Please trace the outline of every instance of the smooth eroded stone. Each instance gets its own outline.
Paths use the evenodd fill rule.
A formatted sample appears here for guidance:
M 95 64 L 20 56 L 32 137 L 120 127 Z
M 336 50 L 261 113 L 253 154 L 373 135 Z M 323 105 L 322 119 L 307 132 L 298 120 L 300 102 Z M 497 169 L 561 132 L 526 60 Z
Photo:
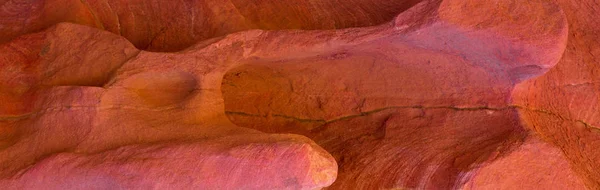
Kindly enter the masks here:
M 346 0 L 306 0 L 288 1 L 266 0 L 93 0 L 0 0 L 0 186 L 9 189 L 335 189 L 586 189 L 600 189 L 600 169 L 598 103 L 598 16 L 599 5 L 592 0 Z

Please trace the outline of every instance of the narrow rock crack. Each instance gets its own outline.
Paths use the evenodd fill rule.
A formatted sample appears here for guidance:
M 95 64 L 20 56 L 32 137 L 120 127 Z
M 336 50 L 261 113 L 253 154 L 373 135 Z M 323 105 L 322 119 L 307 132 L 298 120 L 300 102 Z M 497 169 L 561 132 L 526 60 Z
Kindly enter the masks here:
M 557 114 L 548 110 L 531 108 L 519 105 L 510 105 L 503 107 L 489 107 L 485 106 L 471 107 L 437 106 L 426 106 L 419 105 L 415 106 L 393 106 L 376 109 L 370 111 L 362 112 L 358 114 L 343 116 L 328 120 L 324 119 L 302 118 L 280 114 L 265 115 L 253 114 L 243 112 L 225 111 L 225 114 L 230 115 L 237 115 L 251 117 L 276 117 L 294 120 L 301 122 L 321 123 L 321 127 L 327 124 L 339 121 L 347 120 L 359 117 L 375 114 L 383 111 L 395 109 L 448 109 L 456 111 L 499 111 L 515 109 L 539 113 L 553 116 L 565 121 L 568 121 L 580 123 L 589 128 L 600 132 L 600 127 L 591 124 L 583 120 L 576 119 L 565 117 L 559 114 Z M 176 106 L 172 106 L 159 108 L 152 108 L 121 105 L 109 105 L 105 106 L 64 106 L 52 107 L 30 113 L 20 115 L 4 116 L 0 116 L 0 121 L 16 121 L 26 119 L 36 115 L 55 112 L 68 111 L 72 111 L 88 109 L 104 110 L 109 109 L 126 109 L 133 110 L 156 111 L 162 111 L 178 109 L 194 109 L 192 108 L 185 108 Z
M 359 113 L 359 114 L 344 116 L 328 120 L 324 119 L 300 118 L 292 116 L 279 114 L 271 114 L 270 117 L 276 117 L 295 120 L 301 122 L 306 122 L 321 123 L 323 127 L 323 125 L 339 121 L 351 119 L 358 117 L 370 115 L 380 112 L 393 109 L 448 109 L 458 111 L 500 111 L 512 109 L 515 109 L 545 114 L 560 118 L 562 120 L 576 122 L 580 123 L 584 125 L 589 128 L 597 130 L 600 132 L 600 127 L 595 126 L 588 123 L 582 120 L 574 119 L 562 116 L 548 110 L 531 108 L 525 106 L 517 105 L 510 105 L 503 107 L 489 107 L 485 106 L 471 107 L 440 106 L 426 106 L 418 105 L 416 106 L 393 106 L 381 108 Z M 265 115 L 253 114 L 242 112 L 226 111 L 226 114 L 231 115 L 238 115 L 252 117 L 267 117 L 270 115 Z

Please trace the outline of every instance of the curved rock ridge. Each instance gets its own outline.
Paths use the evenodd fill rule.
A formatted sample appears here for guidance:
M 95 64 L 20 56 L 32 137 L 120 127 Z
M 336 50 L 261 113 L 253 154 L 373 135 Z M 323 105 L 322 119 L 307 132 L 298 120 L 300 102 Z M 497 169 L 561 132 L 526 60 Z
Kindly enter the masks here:
M 242 188 L 257 189 L 314 189 L 329 185 L 335 177 L 336 173 L 335 161 L 323 157 L 318 149 L 307 143 L 305 139 L 282 135 L 255 135 L 234 135 L 223 138 L 192 143 L 164 143 L 153 145 L 131 145 L 92 154 L 78 153 L 61 153 L 45 158 L 22 174 L 16 180 L 0 180 L 4 187 L 10 189 L 147 189 L 181 188 L 236 189 Z
M 227 64 L 211 64 L 207 61 L 198 61 L 195 54 L 175 54 L 140 52 L 124 39 L 116 35 L 84 26 L 66 23 L 62 23 L 36 34 L 22 36 L 2 46 L 2 72 L 11 75 L 3 75 L 1 100 L 11 104 L 3 104 L 0 117 L 0 128 L 2 132 L 0 155 L 0 186 L 10 189 L 38 189 L 43 188 L 58 189 L 101 188 L 134 189 L 160 188 L 295 189 L 314 189 L 329 186 L 337 177 L 337 164 L 332 156 L 308 138 L 290 134 L 266 134 L 250 129 L 238 127 L 229 122 L 223 110 L 221 94 L 218 87 Z M 145 69 L 155 67 L 155 71 Z M 25 60 L 18 63 L 12 60 Z
M 385 0 L 369 1 L 305 0 L 301 1 L 245 0 L 216 1 L 212 0 L 148 1 L 0 0 L 0 186 L 9 189 L 344 189 L 525 189 L 533 188 L 599 189 L 600 176 L 594 169 L 600 167 L 597 151 L 598 134 L 595 66 L 597 17 L 594 11 L 600 7 L 595 1 L 548 0 Z

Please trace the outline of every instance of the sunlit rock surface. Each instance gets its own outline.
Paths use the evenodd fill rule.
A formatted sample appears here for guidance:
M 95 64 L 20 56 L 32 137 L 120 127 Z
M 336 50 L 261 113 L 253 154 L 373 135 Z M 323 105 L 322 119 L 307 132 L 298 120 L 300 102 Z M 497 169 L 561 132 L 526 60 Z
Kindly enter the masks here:
M 0 0 L 0 187 L 6 189 L 401 189 L 600 189 L 599 125 L 596 80 L 598 16 L 595 12 L 600 6 L 596 1 L 546 0 L 402 0 L 350 1 L 322 0 L 279 1 L 273 0 L 190 0 L 172 1 L 150 0 L 106 0 L 102 1 L 42 0 L 22 1 Z

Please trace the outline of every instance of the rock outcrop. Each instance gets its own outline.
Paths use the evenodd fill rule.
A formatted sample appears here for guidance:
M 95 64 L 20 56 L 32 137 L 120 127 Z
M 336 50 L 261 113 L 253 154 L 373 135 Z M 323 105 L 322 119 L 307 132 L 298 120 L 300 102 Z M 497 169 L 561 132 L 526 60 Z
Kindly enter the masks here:
M 554 189 L 600 189 L 598 140 L 596 64 L 598 20 L 595 11 L 600 5 L 593 1 L 549 0 L 400 0 L 299 1 L 251 0 L 217 1 L 213 0 L 145 1 L 104 0 L 99 1 L 49 0 L 0 1 L 0 186 L 4 189 L 332 189 Z

